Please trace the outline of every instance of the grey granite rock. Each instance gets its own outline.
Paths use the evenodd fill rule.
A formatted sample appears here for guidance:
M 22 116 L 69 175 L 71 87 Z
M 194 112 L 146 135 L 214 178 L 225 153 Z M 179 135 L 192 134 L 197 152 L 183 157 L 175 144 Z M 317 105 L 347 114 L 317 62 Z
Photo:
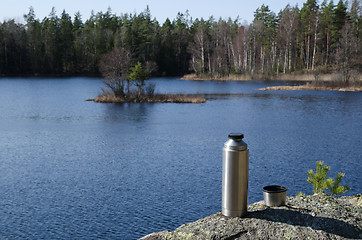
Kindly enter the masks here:
M 248 206 L 248 213 L 246 217 L 240 218 L 225 217 L 220 212 L 209 216 L 192 223 L 185 224 L 173 231 L 164 231 L 153 233 L 140 239 L 145 240 L 198 239 L 202 240 L 209 239 L 217 240 L 250 239 L 362 239 L 362 195 L 360 194 L 338 198 L 331 197 L 324 194 L 317 194 L 304 197 L 288 197 L 286 206 L 278 207 L 266 207 L 263 201 L 252 204 Z

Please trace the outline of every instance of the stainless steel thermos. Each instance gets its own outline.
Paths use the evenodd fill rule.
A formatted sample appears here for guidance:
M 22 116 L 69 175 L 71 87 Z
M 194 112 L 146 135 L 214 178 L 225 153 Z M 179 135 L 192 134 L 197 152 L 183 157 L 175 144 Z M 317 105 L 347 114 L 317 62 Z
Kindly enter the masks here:
M 238 133 L 232 133 L 228 135 L 229 139 L 224 145 L 223 150 L 223 161 L 222 184 L 222 215 L 230 217 L 239 217 L 243 216 L 247 213 L 248 197 L 248 187 L 249 151 L 247 148 L 247 144 L 242 140 L 245 135 Z

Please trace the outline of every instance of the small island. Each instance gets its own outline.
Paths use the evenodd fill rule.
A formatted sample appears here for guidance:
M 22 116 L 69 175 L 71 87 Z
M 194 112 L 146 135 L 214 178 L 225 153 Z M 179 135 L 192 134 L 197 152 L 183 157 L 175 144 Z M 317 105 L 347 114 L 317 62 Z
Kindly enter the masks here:
M 88 99 L 85 101 L 91 101 L 103 103 L 202 103 L 206 102 L 206 98 L 196 95 L 166 94 L 155 94 L 155 85 L 151 83 L 146 85 L 145 81 L 149 79 L 151 73 L 157 69 L 156 65 L 151 62 L 144 62 L 143 64 L 139 61 L 133 65 L 134 60 L 131 56 L 131 54 L 126 48 L 117 48 L 101 57 L 99 69 L 104 79 L 103 80 L 107 88 L 103 89 L 103 93 L 95 98 Z
M 206 102 L 206 98 L 200 96 L 194 95 L 189 95 L 167 94 L 158 94 L 152 95 L 150 96 L 146 95 L 140 98 L 131 98 L 117 97 L 113 95 L 109 94 L 110 95 L 99 95 L 98 97 L 94 98 L 87 99 L 86 101 L 92 101 L 102 103 L 125 103 L 129 102 L 150 103 L 204 103 Z

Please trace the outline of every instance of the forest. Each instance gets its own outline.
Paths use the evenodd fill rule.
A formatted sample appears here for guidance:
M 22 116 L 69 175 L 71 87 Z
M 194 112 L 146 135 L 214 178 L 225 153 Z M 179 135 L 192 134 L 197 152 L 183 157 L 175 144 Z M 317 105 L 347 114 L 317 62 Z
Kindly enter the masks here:
M 273 76 L 284 73 L 304 72 L 316 72 L 327 73 L 336 72 L 349 73 L 354 70 L 360 73 L 362 64 L 361 55 L 362 24 L 360 0 L 346 1 L 339 0 L 336 5 L 332 0 L 320 2 L 313 0 L 307 0 L 301 7 L 288 5 L 278 13 L 272 12 L 266 4 L 256 9 L 252 23 L 241 23 L 241 19 L 216 19 L 211 16 L 207 19 L 193 19 L 188 12 L 178 14 L 173 20 L 167 19 L 161 24 L 152 15 L 148 7 L 141 13 L 116 15 L 110 8 L 107 12 L 92 13 L 89 19 L 83 20 L 80 11 L 72 17 L 64 11 L 58 16 L 54 7 L 47 17 L 41 20 L 36 17 L 35 11 L 31 6 L 28 13 L 24 14 L 24 23 L 18 23 L 14 19 L 4 20 L 0 25 L 0 76 L 19 75 L 45 75 L 49 74 L 70 75 L 88 75 L 99 74 L 102 60 L 105 54 L 121 49 L 129 54 L 132 61 L 153 66 L 154 74 L 161 76 L 178 76 L 190 73 L 207 76 L 227 76 L 231 74 L 240 74 Z

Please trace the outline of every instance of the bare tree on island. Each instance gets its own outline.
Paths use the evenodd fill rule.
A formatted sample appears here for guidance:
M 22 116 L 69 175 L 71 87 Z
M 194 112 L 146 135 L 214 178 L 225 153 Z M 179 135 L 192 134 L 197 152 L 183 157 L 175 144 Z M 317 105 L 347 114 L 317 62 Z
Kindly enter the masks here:
M 141 62 L 137 62 L 137 64 L 133 65 L 132 60 L 131 53 L 124 48 L 115 48 L 114 50 L 101 56 L 99 67 L 101 73 L 104 78 L 103 81 L 109 89 L 103 91 L 103 96 L 109 96 L 113 95 L 114 97 L 122 99 L 125 101 L 141 101 L 145 97 L 144 92 L 145 80 L 149 79 L 149 74 L 157 69 L 156 63 L 150 61 L 145 63 L 145 67 L 142 66 Z M 148 96 L 153 95 L 154 89 L 154 85 L 150 84 L 146 90 Z M 132 85 L 137 88 L 137 92 L 131 89 Z
M 104 79 L 103 81 L 111 90 L 116 97 L 126 97 L 125 88 L 126 87 L 128 95 L 130 92 L 130 82 L 127 77 L 128 76 L 128 72 L 131 66 L 131 53 L 124 48 L 116 48 L 108 53 L 103 55 L 100 60 L 99 69 Z
M 199 96 L 192 96 L 173 94 L 154 94 L 155 85 L 151 83 L 146 86 L 146 80 L 149 80 L 151 71 L 156 71 L 157 67 L 155 63 L 150 61 L 146 62 L 143 64 L 139 61 L 134 65 L 132 65 L 129 52 L 122 48 L 118 48 L 102 56 L 99 67 L 102 74 L 105 79 L 103 81 L 112 92 L 104 91 L 102 94 L 95 98 L 87 99 L 87 101 L 110 103 L 141 102 L 166 102 L 189 103 L 204 103 L 206 99 Z M 132 85 L 136 87 L 134 90 L 130 89 Z M 126 87 L 127 92 L 124 91 Z

